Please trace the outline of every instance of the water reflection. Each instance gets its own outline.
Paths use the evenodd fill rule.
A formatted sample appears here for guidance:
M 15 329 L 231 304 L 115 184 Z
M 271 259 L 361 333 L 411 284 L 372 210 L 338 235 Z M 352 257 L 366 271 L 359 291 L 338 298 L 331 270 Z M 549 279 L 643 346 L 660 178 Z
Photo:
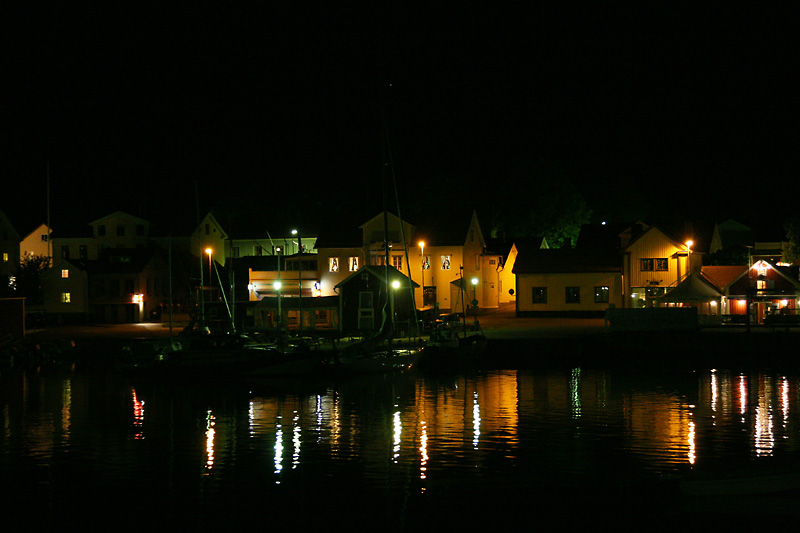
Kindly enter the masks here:
M 282 388 L 273 393 L 251 393 L 244 385 L 221 388 L 129 382 L 119 377 L 21 375 L 0 387 L 0 466 L 38 491 L 42 468 L 47 469 L 52 490 L 65 492 L 79 474 L 87 485 L 117 478 L 140 490 L 157 480 L 172 495 L 184 490 L 208 493 L 257 491 L 267 485 L 287 491 L 339 482 L 369 490 L 399 490 L 420 495 L 497 483 L 521 488 L 575 475 L 615 479 L 724 466 L 776 457 L 787 457 L 798 448 L 798 377 L 766 371 L 746 373 L 720 369 L 657 375 L 577 367 L 569 369 L 519 371 L 505 370 L 444 378 L 404 375 L 327 383 L 308 393 Z

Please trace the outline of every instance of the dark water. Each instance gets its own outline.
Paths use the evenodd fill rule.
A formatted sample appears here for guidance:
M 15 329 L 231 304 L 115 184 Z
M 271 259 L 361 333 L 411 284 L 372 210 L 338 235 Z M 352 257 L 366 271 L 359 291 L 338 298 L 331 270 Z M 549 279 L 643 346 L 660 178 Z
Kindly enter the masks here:
M 0 383 L 0 468 L 5 516 L 23 516 L 28 524 L 67 525 L 89 523 L 118 530 L 174 527 L 202 529 L 236 526 L 305 531 L 312 529 L 409 531 L 434 527 L 516 527 L 520 520 L 558 519 L 560 524 L 635 526 L 645 520 L 653 527 L 735 516 L 791 516 L 800 505 L 798 492 L 733 499 L 689 499 L 679 493 L 674 477 L 752 469 L 788 468 L 796 464 L 800 433 L 799 372 L 766 368 L 728 369 L 608 366 L 491 370 L 439 377 L 410 374 L 238 384 L 156 382 L 108 373 L 33 371 L 3 373 Z

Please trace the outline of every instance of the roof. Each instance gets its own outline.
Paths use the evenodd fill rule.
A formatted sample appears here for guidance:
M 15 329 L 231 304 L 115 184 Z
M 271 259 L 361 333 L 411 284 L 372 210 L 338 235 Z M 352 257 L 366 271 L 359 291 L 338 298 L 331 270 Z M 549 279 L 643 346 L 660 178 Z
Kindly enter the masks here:
M 388 268 L 388 275 L 391 280 L 399 280 L 403 286 L 407 286 L 404 282 L 409 279 L 408 277 L 392 266 L 376 266 L 370 265 L 362 267 L 357 271 L 352 273 L 346 278 L 335 285 L 335 288 L 339 288 L 349 283 L 354 277 L 366 274 L 371 275 L 379 279 L 382 283 L 386 283 L 386 273 Z M 411 285 L 415 288 L 420 286 L 412 280 Z
M 734 283 L 738 279 L 747 272 L 748 267 L 745 265 L 736 265 L 734 266 L 702 266 L 701 273 L 717 287 L 721 289 L 725 289 Z
M 710 281 L 699 272 L 691 272 L 688 276 L 675 287 L 659 299 L 659 301 L 676 303 L 681 302 L 708 302 L 719 299 L 722 295 L 719 289 Z
M 513 269 L 513 274 L 556 273 L 618 272 L 622 272 L 621 257 L 615 252 L 590 251 L 575 249 L 539 249 L 535 250 L 520 251 Z

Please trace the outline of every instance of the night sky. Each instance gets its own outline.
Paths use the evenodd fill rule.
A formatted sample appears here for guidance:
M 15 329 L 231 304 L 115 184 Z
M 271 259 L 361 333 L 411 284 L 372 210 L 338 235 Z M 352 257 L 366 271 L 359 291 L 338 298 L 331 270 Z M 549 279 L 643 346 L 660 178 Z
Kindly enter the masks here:
M 5 187 L 0 204 L 23 234 L 45 219 L 46 167 L 50 164 L 53 226 L 83 224 L 119 208 L 169 226 L 195 222 L 195 187 L 201 211 L 220 206 L 259 209 L 267 224 L 315 225 L 341 215 L 371 216 L 379 210 L 388 137 L 402 207 L 411 212 L 446 204 L 498 209 L 507 195 L 536 193 L 537 177 L 528 172 L 539 160 L 557 164 L 577 184 L 598 219 L 628 219 L 676 215 L 752 219 L 754 214 L 774 214 L 780 218 L 798 205 L 795 27 L 798 19 L 787 3 L 742 7 L 667 3 L 547 2 L 524 9 L 469 2 L 378 2 L 350 7 L 328 4 L 195 2 L 182 7 L 121 3 L 24 7 L 13 13 L 4 5 L 5 30 L 1 177 Z

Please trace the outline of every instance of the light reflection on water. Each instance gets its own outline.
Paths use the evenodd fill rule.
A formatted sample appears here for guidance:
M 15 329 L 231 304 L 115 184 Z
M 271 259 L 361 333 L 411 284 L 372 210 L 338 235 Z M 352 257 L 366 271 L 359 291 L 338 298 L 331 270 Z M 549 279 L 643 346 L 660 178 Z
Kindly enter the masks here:
M 657 375 L 579 368 L 552 370 L 501 370 L 442 378 L 407 375 L 372 377 L 311 385 L 264 384 L 251 393 L 250 386 L 192 386 L 128 381 L 116 376 L 22 374 L 5 377 L 0 398 L 0 466 L 20 487 L 22 498 L 48 493 L 51 500 L 66 497 L 76 484 L 83 490 L 102 490 L 106 485 L 123 494 L 157 491 L 163 498 L 205 498 L 212 494 L 249 494 L 269 490 L 311 491 L 334 483 L 376 493 L 439 494 L 458 489 L 504 486 L 522 492 L 533 484 L 568 479 L 637 479 L 706 468 L 727 468 L 775 457 L 788 458 L 798 448 L 798 377 L 767 372 L 742 373 L 716 370 Z

